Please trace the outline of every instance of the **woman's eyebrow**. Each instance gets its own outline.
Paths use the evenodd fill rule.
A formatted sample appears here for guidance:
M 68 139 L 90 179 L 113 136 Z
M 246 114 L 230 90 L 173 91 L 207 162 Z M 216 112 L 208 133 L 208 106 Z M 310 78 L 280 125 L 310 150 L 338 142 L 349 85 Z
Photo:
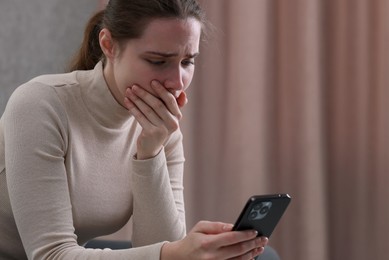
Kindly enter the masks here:
M 171 53 L 167 52 L 167 53 L 155 51 L 147 51 L 146 54 L 149 54 L 159 56 L 166 58 L 174 57 L 178 56 L 178 53 Z M 199 52 L 192 54 L 188 54 L 187 57 L 190 58 L 194 58 L 199 55 Z

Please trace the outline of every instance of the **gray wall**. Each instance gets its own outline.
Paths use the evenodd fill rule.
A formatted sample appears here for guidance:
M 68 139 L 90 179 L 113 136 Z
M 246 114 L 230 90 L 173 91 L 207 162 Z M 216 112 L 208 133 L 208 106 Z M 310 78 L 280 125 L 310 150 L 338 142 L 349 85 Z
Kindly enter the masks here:
M 32 78 L 41 74 L 54 73 L 59 73 L 63 72 L 66 65 L 72 55 L 81 43 L 84 29 L 87 21 L 90 17 L 97 9 L 98 1 L 92 0 L 36 0 L 32 1 L 22 0 L 0 0 L 0 115 L 3 113 L 7 100 L 16 87 Z

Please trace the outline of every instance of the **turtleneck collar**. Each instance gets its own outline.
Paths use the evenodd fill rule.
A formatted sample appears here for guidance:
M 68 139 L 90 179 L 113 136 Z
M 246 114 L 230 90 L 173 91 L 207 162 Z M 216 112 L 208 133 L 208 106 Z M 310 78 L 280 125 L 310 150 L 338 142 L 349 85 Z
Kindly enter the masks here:
M 77 77 L 80 79 L 80 85 L 82 98 L 90 114 L 103 126 L 109 128 L 121 128 L 125 126 L 128 121 L 132 118 L 128 111 L 117 102 L 110 91 L 103 74 L 103 63 L 99 61 L 93 70 L 87 71 L 78 71 Z

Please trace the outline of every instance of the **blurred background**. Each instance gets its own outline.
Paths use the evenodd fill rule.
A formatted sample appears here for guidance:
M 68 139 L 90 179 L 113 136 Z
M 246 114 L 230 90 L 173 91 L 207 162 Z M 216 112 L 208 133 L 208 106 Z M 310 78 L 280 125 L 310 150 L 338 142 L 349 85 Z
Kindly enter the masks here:
M 203 43 L 200 56 L 197 61 L 195 78 L 189 91 L 189 103 L 185 108 L 182 124 L 186 153 L 185 189 L 188 230 L 201 219 L 234 222 L 248 197 L 254 194 L 289 193 L 293 198 L 290 206 L 270 239 L 270 245 L 278 251 L 282 259 L 295 260 L 343 260 L 388 259 L 389 231 L 389 15 L 389 0 L 202 0 L 201 4 L 206 11 L 211 24 L 210 37 Z M 81 41 L 86 20 L 96 11 L 104 6 L 104 1 L 92 0 L 34 0 L 0 0 L 0 114 L 4 110 L 7 100 L 16 87 L 33 77 L 41 74 L 62 72 Z M 117 239 L 124 239 L 131 230 L 127 227 L 110 237 Z

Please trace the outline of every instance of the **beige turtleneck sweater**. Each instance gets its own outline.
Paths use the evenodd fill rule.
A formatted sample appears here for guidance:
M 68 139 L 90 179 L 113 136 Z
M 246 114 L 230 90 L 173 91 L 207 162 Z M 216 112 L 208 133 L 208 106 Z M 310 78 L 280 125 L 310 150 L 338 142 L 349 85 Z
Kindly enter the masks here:
M 165 241 L 179 240 L 186 234 L 183 192 L 183 165 L 184 161 L 181 131 L 174 133 L 166 143 L 164 149 L 154 158 L 147 160 L 135 160 L 136 140 L 141 128 L 127 110 L 119 105 L 110 93 L 103 76 L 101 63 L 98 63 L 93 71 L 77 71 L 66 74 L 40 76 L 19 87 L 12 95 L 0 120 L 0 259 L 159 259 L 161 247 Z M 124 250 L 113 250 L 85 249 L 82 245 L 92 238 L 113 233 L 125 225 L 131 217 L 133 221 L 133 232 L 132 241 L 135 248 Z

